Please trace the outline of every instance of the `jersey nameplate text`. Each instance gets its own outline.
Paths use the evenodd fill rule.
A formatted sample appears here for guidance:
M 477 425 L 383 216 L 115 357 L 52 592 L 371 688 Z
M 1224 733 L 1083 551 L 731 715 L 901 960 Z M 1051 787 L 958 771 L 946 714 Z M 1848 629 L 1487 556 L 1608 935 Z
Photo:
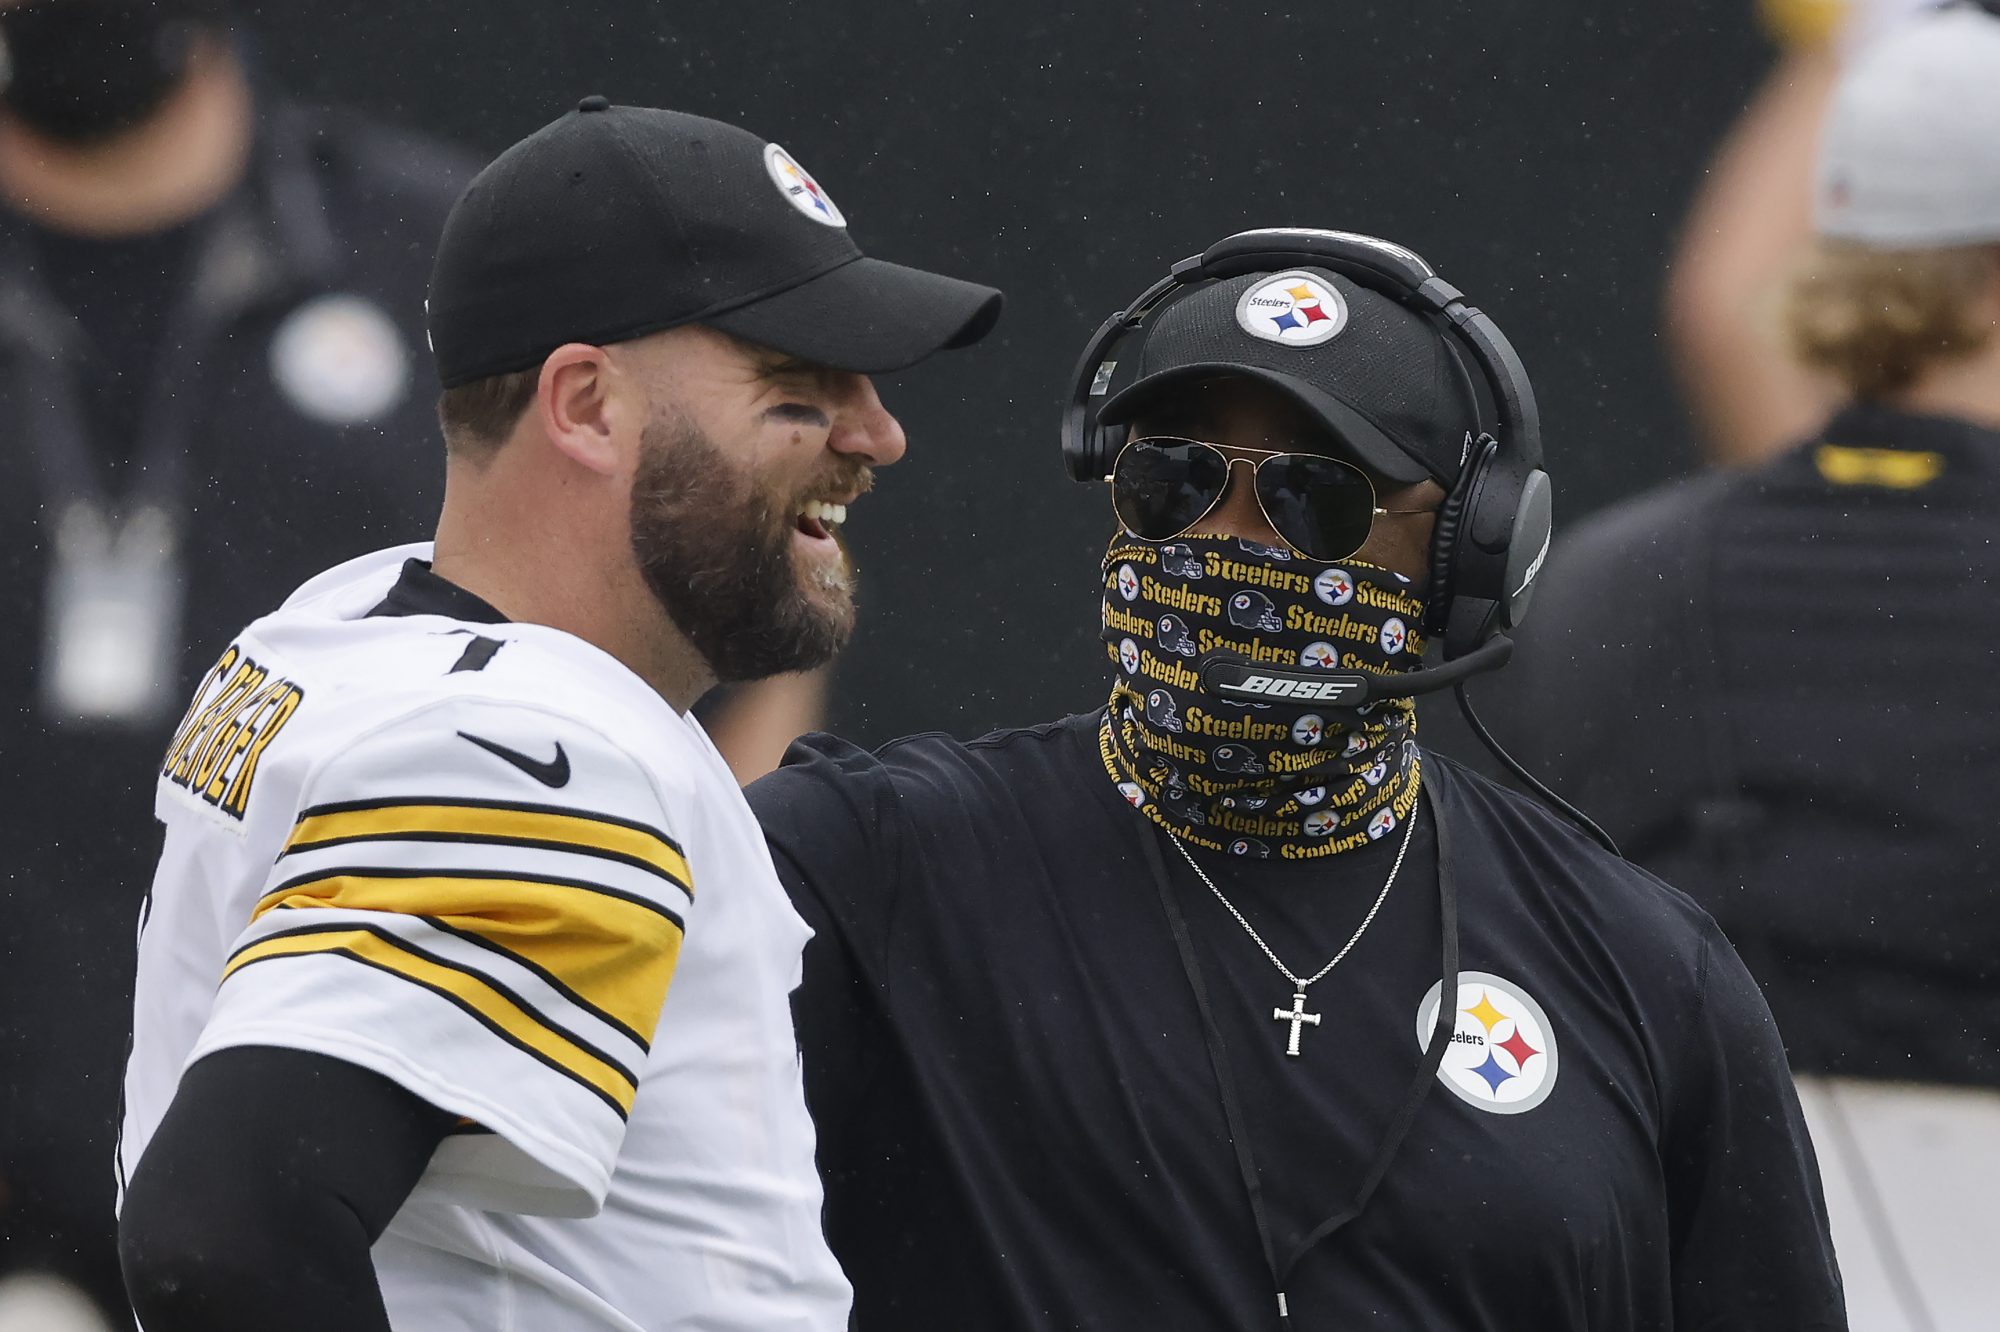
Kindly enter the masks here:
M 162 778 L 239 822 L 244 818 L 260 759 L 303 701 L 303 690 L 291 680 L 275 675 L 233 643 L 205 678 L 175 734 L 161 768 Z

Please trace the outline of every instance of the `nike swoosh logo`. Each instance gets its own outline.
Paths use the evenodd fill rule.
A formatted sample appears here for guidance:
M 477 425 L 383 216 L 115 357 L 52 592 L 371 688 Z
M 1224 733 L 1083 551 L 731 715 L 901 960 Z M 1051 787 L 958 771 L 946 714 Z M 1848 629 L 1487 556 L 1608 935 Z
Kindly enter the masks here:
M 514 766 L 545 786 L 556 788 L 564 787 L 570 779 L 571 771 L 569 760 L 559 741 L 556 746 L 553 760 L 542 761 L 490 740 L 460 730 L 459 736 Z

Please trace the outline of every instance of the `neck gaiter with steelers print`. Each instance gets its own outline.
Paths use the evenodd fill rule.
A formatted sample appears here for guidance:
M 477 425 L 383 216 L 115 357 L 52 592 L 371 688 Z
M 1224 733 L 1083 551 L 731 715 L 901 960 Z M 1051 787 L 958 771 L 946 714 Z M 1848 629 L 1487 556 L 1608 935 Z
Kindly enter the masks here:
M 1126 801 L 1189 844 L 1233 854 L 1294 860 L 1327 856 L 1370 843 L 1399 826 L 1416 804 L 1420 766 L 1412 699 L 1387 700 L 1354 709 L 1240 702 L 1204 691 L 1196 667 L 1202 656 L 1219 649 L 1255 662 L 1394 674 L 1420 665 L 1422 601 L 1399 574 L 1357 562 L 1322 564 L 1238 538 L 1186 536 L 1160 543 L 1120 533 L 1104 559 L 1103 631 L 1116 678 L 1099 738 L 1103 762 Z

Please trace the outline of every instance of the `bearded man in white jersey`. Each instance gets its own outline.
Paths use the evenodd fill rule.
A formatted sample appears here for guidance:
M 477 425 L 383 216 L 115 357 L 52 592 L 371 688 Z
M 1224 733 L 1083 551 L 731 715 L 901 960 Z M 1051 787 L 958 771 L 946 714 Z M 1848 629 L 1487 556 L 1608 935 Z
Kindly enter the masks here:
M 200 688 L 162 763 L 157 808 L 167 835 L 141 938 L 137 1013 L 120 1154 L 122 1255 L 128 1286 L 147 1330 L 600 1328 L 827 1332 L 847 1326 L 849 1289 L 826 1247 L 788 1003 L 807 930 L 788 905 L 736 783 L 686 710 L 711 684 L 819 665 L 845 641 L 855 613 L 836 526 L 905 439 L 867 377 L 979 339 L 998 317 L 997 291 L 863 257 L 828 194 L 784 149 L 728 124 L 592 98 L 494 161 L 472 184 L 447 223 L 430 294 L 449 475 L 435 546 L 398 547 L 329 570 L 237 637 Z

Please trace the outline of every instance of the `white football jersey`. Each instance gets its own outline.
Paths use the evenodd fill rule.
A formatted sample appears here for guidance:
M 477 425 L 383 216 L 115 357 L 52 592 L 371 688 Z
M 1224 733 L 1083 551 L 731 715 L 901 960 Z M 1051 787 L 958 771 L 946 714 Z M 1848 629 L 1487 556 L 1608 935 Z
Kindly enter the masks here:
M 367 556 L 322 574 L 232 643 L 201 686 L 162 763 L 156 807 L 166 838 L 140 937 L 136 1013 L 118 1169 L 128 1179 L 192 1061 L 230 1046 L 276 1046 L 325 1054 L 370 1069 L 462 1119 L 372 1254 L 394 1327 L 411 1332 L 578 1329 L 825 1332 L 846 1327 L 850 1291 L 821 1234 L 821 1199 L 789 1005 L 809 932 L 780 889 L 758 826 L 708 737 L 608 654 L 554 628 L 425 614 L 372 615 L 420 545 Z

